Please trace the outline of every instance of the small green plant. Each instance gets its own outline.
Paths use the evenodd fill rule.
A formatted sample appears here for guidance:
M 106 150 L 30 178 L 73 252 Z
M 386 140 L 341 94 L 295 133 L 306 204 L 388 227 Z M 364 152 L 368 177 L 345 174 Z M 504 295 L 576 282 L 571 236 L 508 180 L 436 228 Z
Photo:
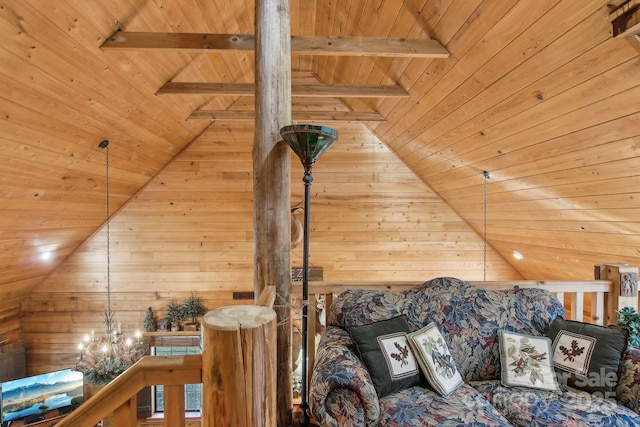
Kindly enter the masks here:
M 183 312 L 183 306 L 172 299 L 167 307 L 167 312 L 165 318 L 169 323 L 173 325 L 177 325 L 185 319 Z
M 206 310 L 204 306 L 201 302 L 199 298 L 195 296 L 193 291 L 190 296 L 184 303 L 182 306 L 182 313 L 185 319 L 191 318 L 191 323 L 195 324 L 197 323 L 197 319 L 205 314 Z
M 630 346 L 640 348 L 640 313 L 635 309 L 631 307 L 624 307 L 618 311 L 617 316 L 617 324 L 620 326 L 627 326 L 630 330 L 629 340 L 628 341 Z

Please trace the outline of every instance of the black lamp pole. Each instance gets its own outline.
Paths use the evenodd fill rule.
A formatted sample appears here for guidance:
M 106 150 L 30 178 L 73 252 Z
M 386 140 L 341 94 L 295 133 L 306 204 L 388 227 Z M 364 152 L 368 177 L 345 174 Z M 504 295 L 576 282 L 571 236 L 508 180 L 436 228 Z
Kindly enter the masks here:
M 327 127 L 308 125 L 290 125 L 280 129 L 281 135 L 286 143 L 290 146 L 300 159 L 304 168 L 303 182 L 305 187 L 304 192 L 304 219 L 303 244 L 302 323 L 301 339 L 302 343 L 301 385 L 300 424 L 308 427 L 310 420 L 308 409 L 308 374 L 307 359 L 308 339 L 309 259 L 310 199 L 310 190 L 313 179 L 312 174 L 312 168 L 317 158 L 332 144 L 337 140 L 338 135 L 337 131 Z
M 310 216 L 309 212 L 310 206 L 310 190 L 313 179 L 311 172 L 313 165 L 313 160 L 308 165 L 304 165 L 305 171 L 303 179 L 304 185 L 304 224 L 303 247 L 303 276 L 302 299 L 303 304 L 302 309 L 302 327 L 301 336 L 302 344 L 301 385 L 300 424 L 305 427 L 310 423 L 310 418 L 307 412 L 308 406 L 308 392 L 307 388 L 308 378 L 307 354 L 308 342 L 308 302 L 309 298 L 308 293 L 309 271 L 309 240 Z

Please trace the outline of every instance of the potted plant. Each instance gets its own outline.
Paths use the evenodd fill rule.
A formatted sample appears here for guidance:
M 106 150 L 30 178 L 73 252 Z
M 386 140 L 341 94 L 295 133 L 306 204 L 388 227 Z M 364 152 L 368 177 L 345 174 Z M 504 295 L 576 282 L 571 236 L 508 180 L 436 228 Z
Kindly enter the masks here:
M 170 325 L 170 331 L 180 331 L 180 324 L 185 318 L 183 314 L 183 309 L 182 305 L 177 303 L 173 298 L 167 306 L 167 312 L 165 318 Z
M 155 315 L 151 306 L 147 309 L 143 323 L 143 328 L 145 332 L 152 332 L 156 331 L 157 327 L 157 324 Z
M 195 331 L 199 329 L 199 325 L 198 318 L 202 316 L 207 312 L 204 306 L 201 302 L 199 298 L 195 296 L 193 292 L 192 292 L 189 298 L 183 303 L 182 308 L 182 312 L 184 319 L 191 319 L 191 322 L 185 323 L 184 328 L 186 330 L 190 330 Z
M 626 326 L 630 331 L 628 342 L 629 345 L 633 347 L 640 348 L 640 313 L 635 309 L 631 307 L 624 307 L 618 311 L 617 316 L 617 324 L 620 326 Z

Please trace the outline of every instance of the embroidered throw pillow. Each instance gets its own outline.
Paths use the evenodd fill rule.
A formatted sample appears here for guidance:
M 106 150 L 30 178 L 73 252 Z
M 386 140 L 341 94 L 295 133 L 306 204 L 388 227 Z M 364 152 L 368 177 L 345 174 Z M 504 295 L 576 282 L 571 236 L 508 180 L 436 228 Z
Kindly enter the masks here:
M 409 344 L 412 349 L 420 367 L 428 382 L 435 391 L 443 397 L 447 397 L 453 393 L 463 382 L 462 378 L 459 373 L 444 338 L 434 323 L 430 324 L 415 332 L 408 334 Z
M 551 339 L 544 337 L 537 337 L 499 330 L 499 342 L 501 369 L 501 383 L 506 386 L 517 386 L 552 391 L 559 391 L 555 371 L 552 365 Z
M 348 331 L 356 347 L 361 359 L 367 367 L 377 393 L 380 398 L 397 391 L 420 384 L 420 372 L 415 358 L 409 346 L 407 339 L 407 334 L 410 330 L 405 316 L 399 316 L 391 319 L 360 326 L 349 328 Z
M 627 346 L 629 333 L 626 328 L 614 327 L 606 327 L 580 322 L 567 320 L 557 317 L 552 323 L 547 336 L 552 340 L 553 362 L 561 383 L 592 393 L 596 393 L 605 398 L 616 398 L 615 389 L 617 385 L 622 358 Z

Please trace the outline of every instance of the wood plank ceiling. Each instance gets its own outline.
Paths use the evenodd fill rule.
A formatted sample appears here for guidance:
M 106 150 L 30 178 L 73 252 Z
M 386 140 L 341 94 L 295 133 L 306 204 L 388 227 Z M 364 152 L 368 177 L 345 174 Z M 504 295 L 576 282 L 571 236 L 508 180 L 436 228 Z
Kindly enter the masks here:
M 515 270 L 512 275 L 535 279 L 589 278 L 597 262 L 626 262 L 640 265 L 639 179 L 640 97 L 640 63 L 637 39 L 612 38 L 608 2 L 601 0 L 355 0 L 347 1 L 291 0 L 292 35 L 306 36 L 402 38 L 437 41 L 452 55 L 433 58 L 294 54 L 294 120 L 317 120 L 349 135 L 363 131 L 388 149 L 481 239 L 486 225 L 489 249 Z M 0 118 L 0 200 L 2 216 L 0 222 L 0 312 L 15 317 L 20 303 L 104 224 L 104 153 L 97 146 L 102 139 L 111 139 L 111 215 L 115 215 L 128 201 L 135 200 L 163 169 L 206 135 L 223 134 L 232 142 L 247 139 L 237 135 L 252 126 L 253 52 L 161 49 L 108 49 L 101 46 L 114 32 L 252 34 L 255 29 L 252 0 L 55 0 L 6 1 L 0 8 Z M 188 83 L 209 84 L 210 91 L 232 83 L 235 93 L 161 93 Z M 351 90 L 354 85 L 373 87 L 364 98 L 350 91 L 337 98 L 317 97 L 317 90 Z M 484 170 L 493 174 L 487 185 L 487 220 L 484 224 Z M 481 264 L 468 279 L 481 279 Z M 514 249 L 525 255 L 522 261 L 512 259 Z M 437 248 L 431 247 L 426 257 L 436 258 Z M 391 90 L 382 98 L 375 90 Z M 444 272 L 466 268 L 463 263 Z

